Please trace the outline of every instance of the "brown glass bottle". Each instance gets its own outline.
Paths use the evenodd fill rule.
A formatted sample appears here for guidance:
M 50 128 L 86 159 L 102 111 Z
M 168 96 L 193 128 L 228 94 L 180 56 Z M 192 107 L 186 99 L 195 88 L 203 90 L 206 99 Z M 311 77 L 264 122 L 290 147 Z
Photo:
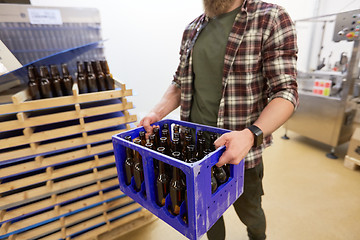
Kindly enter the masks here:
M 163 129 L 167 129 L 169 132 L 169 126 L 166 122 L 165 124 L 164 122 Z
M 153 148 L 156 149 L 160 146 L 158 146 L 154 145 L 156 144 L 155 139 L 155 134 L 150 134 L 149 137 L 149 142 L 153 144 Z
M 138 193 L 141 189 L 141 185 L 144 180 L 144 175 L 143 171 L 142 158 L 138 151 L 135 151 L 134 166 L 134 175 L 135 185 L 135 189 Z M 136 144 L 141 145 L 141 140 L 139 139 L 135 139 L 134 142 Z
M 226 182 L 227 180 L 227 176 L 225 171 L 223 167 L 217 167 L 215 164 L 214 167 L 213 165 L 214 175 L 218 183 L 218 185 L 220 185 Z
M 159 131 L 160 129 L 159 127 L 155 127 L 153 130 L 153 133 L 155 136 L 154 142 L 155 140 L 155 146 L 158 147 L 160 146 L 160 135 Z
M 202 138 L 200 139 L 199 140 L 197 146 L 197 152 L 196 156 L 198 160 L 201 160 L 204 156 L 205 144 L 205 140 L 206 139 Z
M 177 215 L 180 213 L 180 207 L 185 198 L 185 192 L 186 186 L 182 179 L 181 178 L 181 172 L 179 168 L 173 167 L 173 171 L 172 178 L 170 182 L 170 189 L 171 209 L 172 214 Z M 180 159 L 181 152 L 173 152 L 172 155 L 175 159 Z
M 83 65 L 82 63 L 78 61 L 77 64 L 77 82 L 80 94 L 87 93 L 88 93 L 88 89 L 86 79 L 86 75 L 85 77 Z
M 214 170 L 215 169 L 211 168 L 211 190 L 213 194 L 217 189 L 217 181 L 214 175 Z
M 63 96 L 63 94 L 61 84 L 62 80 L 61 79 L 60 74 L 56 65 L 50 65 L 50 70 L 52 78 L 51 83 L 52 91 L 54 96 L 59 97 Z
M 209 149 L 211 149 L 211 151 L 215 151 L 216 149 L 214 143 L 216 141 L 217 137 L 217 135 L 213 133 L 210 135 L 210 140 Z
M 167 139 L 167 148 L 171 149 L 169 150 L 173 149 L 171 147 L 172 144 L 171 143 L 169 131 L 168 129 L 163 129 L 162 132 L 162 137 L 166 137 Z
M 181 152 L 181 150 L 180 139 L 178 138 L 174 138 L 172 144 L 172 152 L 177 152 L 175 151 L 180 152 Z
M 72 89 L 73 83 L 71 75 L 70 75 L 67 67 L 67 63 L 66 65 L 65 63 L 61 65 L 62 72 L 63 78 L 63 94 L 67 96 L 73 95 Z
M 176 123 L 173 127 L 173 133 L 180 133 L 180 126 L 177 124 Z
M 50 83 L 50 81 L 48 80 L 46 72 L 47 68 L 46 66 L 41 66 L 40 69 L 40 73 L 41 79 L 40 86 L 41 94 L 43 98 L 51 98 L 53 97 L 51 88 Z
M 197 145 L 198 145 L 201 138 L 202 140 L 204 136 L 203 135 L 203 131 L 202 130 L 198 130 L 196 136 L 197 134 Z
M 86 65 L 87 73 L 87 77 L 88 91 L 91 92 L 98 92 L 98 89 L 96 81 L 96 76 L 95 74 L 91 63 L 87 62 Z
M 145 133 L 146 135 L 145 131 L 140 131 L 139 134 L 139 138 L 141 141 L 141 145 L 143 146 L 147 145 L 145 144 L 147 143 Z
M 97 84 L 99 92 L 100 91 L 104 91 L 106 90 L 105 81 L 105 75 L 102 71 L 101 66 L 99 61 L 96 61 L 95 64 L 96 68 L 95 68 Z
M 34 100 L 39 99 L 41 98 L 40 93 L 39 86 L 36 80 L 36 77 L 34 72 L 34 68 L 33 66 L 29 66 L 28 69 L 28 80 L 29 78 L 28 86 L 30 95 L 33 101 Z
M 165 199 L 168 194 L 169 194 L 169 190 L 170 178 L 167 173 L 165 167 L 166 166 L 164 162 L 160 161 L 158 161 L 159 165 L 159 172 L 156 180 L 157 196 L 157 204 L 160 206 L 164 206 L 165 204 Z M 164 147 L 160 147 L 156 150 L 160 153 L 164 154 L 165 149 Z
M 189 135 L 185 137 L 185 141 L 182 146 L 182 157 L 184 160 L 187 156 L 187 146 L 191 145 L 192 138 L 191 135 Z
M 126 156 L 127 156 L 124 164 L 125 172 L 125 180 L 127 185 L 129 185 L 131 184 L 131 180 L 134 172 L 134 157 L 133 150 L 130 148 L 126 148 Z M 126 136 L 125 139 L 126 140 L 131 142 L 131 136 Z
M 110 72 L 108 64 L 106 60 L 102 60 L 104 61 L 100 61 L 101 66 L 102 70 L 105 75 L 105 81 L 107 90 L 114 90 L 115 88 L 114 80 L 112 74 Z
M 195 163 L 197 160 L 196 156 L 194 155 L 196 155 L 195 146 L 193 145 L 188 145 L 187 148 L 187 156 L 185 160 L 185 162 L 190 163 Z
M 160 140 L 160 146 L 165 148 L 165 150 L 164 154 L 169 155 L 170 155 L 170 150 L 168 144 L 167 138 L 165 137 L 161 137 Z
M 183 221 L 187 224 L 188 224 L 188 203 L 187 194 L 187 190 L 185 187 L 185 192 L 184 196 L 185 200 L 185 205 L 186 209 L 184 215 L 182 217 Z
M 39 73 L 37 68 L 35 67 L 33 67 L 33 71 L 35 78 L 36 82 L 38 85 L 39 87 L 40 85 L 41 77 Z
M 180 142 L 180 133 L 175 132 L 173 135 L 173 139 L 178 138 Z M 181 145 L 181 142 L 180 143 Z

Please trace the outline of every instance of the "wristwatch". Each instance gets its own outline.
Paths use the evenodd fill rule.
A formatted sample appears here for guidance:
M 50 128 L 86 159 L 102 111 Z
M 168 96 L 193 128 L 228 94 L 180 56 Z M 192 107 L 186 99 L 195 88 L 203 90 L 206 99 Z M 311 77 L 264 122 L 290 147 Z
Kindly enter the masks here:
M 254 137 L 254 143 L 253 147 L 257 147 L 261 145 L 263 142 L 263 134 L 262 130 L 258 127 L 254 125 L 250 125 L 252 126 L 246 127 L 253 133 Z

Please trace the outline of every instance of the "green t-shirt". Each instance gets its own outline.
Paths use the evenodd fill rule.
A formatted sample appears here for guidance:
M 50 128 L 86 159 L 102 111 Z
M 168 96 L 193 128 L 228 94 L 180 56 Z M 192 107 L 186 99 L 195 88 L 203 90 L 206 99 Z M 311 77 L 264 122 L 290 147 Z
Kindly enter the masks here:
M 193 71 L 195 76 L 194 81 L 194 90 L 190 116 L 190 121 L 201 124 L 213 126 L 217 126 L 217 121 L 219 106 L 222 95 L 222 83 L 224 60 L 228 38 L 236 16 L 239 11 L 239 7 L 231 12 L 223 14 L 210 20 L 208 24 L 200 33 L 195 43 L 193 51 Z

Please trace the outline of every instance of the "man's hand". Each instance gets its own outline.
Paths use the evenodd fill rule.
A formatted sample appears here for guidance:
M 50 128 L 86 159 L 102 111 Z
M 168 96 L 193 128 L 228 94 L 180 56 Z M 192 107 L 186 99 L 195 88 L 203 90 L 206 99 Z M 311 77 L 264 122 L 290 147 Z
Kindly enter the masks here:
M 161 119 L 158 115 L 153 112 L 150 112 L 141 120 L 138 126 L 138 127 L 142 126 L 144 127 L 146 132 L 147 132 L 147 135 L 151 134 L 153 131 L 153 126 L 151 126 L 151 124 L 161 120 Z
M 252 133 L 249 129 L 245 129 L 241 131 L 234 131 L 224 134 L 214 142 L 216 148 L 221 147 L 219 146 L 225 145 L 226 149 L 220 158 L 216 166 L 220 167 L 226 164 L 239 164 L 241 160 L 245 157 L 253 145 L 254 141 L 254 137 Z

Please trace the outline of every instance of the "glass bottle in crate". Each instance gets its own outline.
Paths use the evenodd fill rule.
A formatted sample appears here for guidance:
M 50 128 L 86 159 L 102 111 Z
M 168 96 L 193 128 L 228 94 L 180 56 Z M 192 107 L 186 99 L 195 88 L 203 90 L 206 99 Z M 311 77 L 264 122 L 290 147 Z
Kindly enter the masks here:
M 158 160 L 159 168 L 158 174 L 156 179 L 157 199 L 157 204 L 160 206 L 164 206 L 166 197 L 169 193 L 170 176 L 167 173 L 165 168 L 166 164 L 163 162 Z M 160 153 L 164 154 L 165 149 L 164 147 L 160 147 L 156 150 Z
M 202 139 L 199 139 L 197 147 L 197 151 L 196 156 L 198 160 L 200 160 L 204 158 L 205 143 L 205 139 L 204 138 L 200 138 Z
M 182 155 L 182 159 L 186 159 L 187 155 L 187 146 L 191 145 L 192 137 L 193 136 L 189 135 L 185 137 L 185 140 L 182 146 L 182 150 L 181 155 Z
M 214 170 L 215 169 L 211 168 L 211 189 L 213 194 L 217 189 L 217 181 L 214 175 Z
M 133 150 L 130 148 L 126 148 L 126 159 L 124 164 L 125 172 L 125 176 L 126 184 L 129 185 L 131 184 L 131 180 L 133 175 L 134 175 L 134 157 Z M 131 142 L 131 136 L 126 136 L 125 139 L 126 140 Z
M 171 206 L 170 212 L 171 210 L 172 214 L 177 215 L 180 213 L 180 207 L 185 198 L 185 192 L 186 186 L 182 178 L 181 177 L 181 171 L 180 169 L 173 166 L 173 171 L 172 178 L 170 184 L 170 192 Z M 173 152 L 172 155 L 175 158 L 180 160 L 181 153 L 179 152 Z
M 167 146 L 170 150 L 172 149 L 171 146 L 172 145 L 171 142 L 169 131 L 168 129 L 163 129 L 162 132 L 162 137 L 166 137 L 167 139 Z
M 195 146 L 193 145 L 188 145 L 187 148 L 187 156 L 184 160 L 185 162 L 190 163 L 194 163 L 199 160 L 195 157 L 196 153 L 195 150 Z
M 146 145 L 146 138 L 145 133 L 146 135 L 145 131 L 140 131 L 139 133 L 139 137 L 141 141 L 141 145 L 144 146 Z
M 144 175 L 142 161 L 142 157 L 138 151 L 135 151 L 134 164 L 134 175 L 135 185 L 135 189 L 138 193 L 141 189 L 141 184 L 143 183 L 144 179 Z M 134 142 L 136 144 L 140 146 L 141 146 L 141 140 L 139 139 L 135 139 Z
M 155 146 L 158 147 L 160 146 L 160 136 L 159 129 L 160 131 L 159 127 L 155 127 L 153 130 L 153 134 L 155 135 L 154 143 L 155 141 Z

